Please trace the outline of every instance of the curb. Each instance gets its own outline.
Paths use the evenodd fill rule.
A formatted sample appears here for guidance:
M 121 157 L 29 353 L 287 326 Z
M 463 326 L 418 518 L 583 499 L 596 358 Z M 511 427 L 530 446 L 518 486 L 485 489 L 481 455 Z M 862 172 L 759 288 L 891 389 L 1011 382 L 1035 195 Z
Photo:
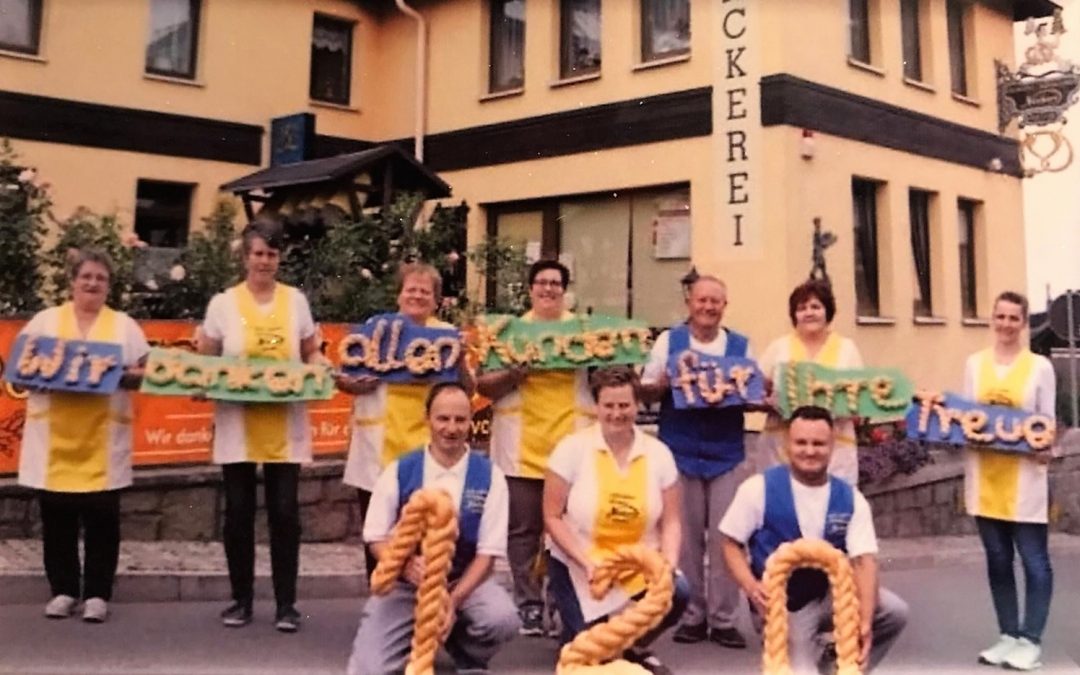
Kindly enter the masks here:
M 117 574 L 112 601 L 119 602 L 184 602 L 227 601 L 230 596 L 230 585 L 227 573 L 146 572 Z M 358 598 L 367 595 L 367 584 L 363 576 L 356 574 L 311 574 L 298 577 L 297 595 L 298 599 L 329 599 Z M 50 590 L 43 573 L 38 572 L 0 574 L 0 605 L 43 603 L 49 596 Z M 257 574 L 254 587 L 256 600 L 273 600 L 273 590 L 271 576 Z

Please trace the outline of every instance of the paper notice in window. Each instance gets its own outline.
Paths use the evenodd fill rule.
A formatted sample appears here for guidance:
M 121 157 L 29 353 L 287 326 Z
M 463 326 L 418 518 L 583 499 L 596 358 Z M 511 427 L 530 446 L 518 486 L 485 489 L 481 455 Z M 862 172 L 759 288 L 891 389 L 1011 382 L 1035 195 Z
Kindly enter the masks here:
M 690 258 L 691 232 L 691 225 L 690 216 L 686 214 L 673 214 L 671 215 L 661 215 L 656 218 L 653 225 L 653 235 L 654 259 L 686 259 Z

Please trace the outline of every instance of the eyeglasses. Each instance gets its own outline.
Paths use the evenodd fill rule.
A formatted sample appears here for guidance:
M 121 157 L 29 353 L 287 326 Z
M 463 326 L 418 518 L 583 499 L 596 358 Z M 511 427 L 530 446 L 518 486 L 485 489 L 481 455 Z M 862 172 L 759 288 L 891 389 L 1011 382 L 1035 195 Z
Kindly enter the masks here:
M 538 279 L 533 282 L 533 286 L 546 287 L 555 287 L 562 288 L 563 286 L 561 280 L 550 280 Z

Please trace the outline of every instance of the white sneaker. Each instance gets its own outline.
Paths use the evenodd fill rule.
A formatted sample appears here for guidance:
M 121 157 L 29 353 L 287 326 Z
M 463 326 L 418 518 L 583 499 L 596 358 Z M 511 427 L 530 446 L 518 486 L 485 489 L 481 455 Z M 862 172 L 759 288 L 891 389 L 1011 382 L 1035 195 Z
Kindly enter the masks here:
M 45 608 L 45 616 L 49 618 L 60 619 L 70 617 L 78 601 L 74 597 L 67 595 L 57 595 L 48 602 Z
M 1026 638 L 1020 638 L 1017 642 L 1013 649 L 1008 652 L 1004 659 L 1003 665 L 1008 668 L 1023 671 L 1028 671 L 1037 669 L 1041 667 L 1041 646 L 1030 641 Z
M 108 603 L 103 599 L 95 597 L 86 600 L 84 604 L 83 621 L 94 623 L 103 623 L 106 619 L 108 615 Z

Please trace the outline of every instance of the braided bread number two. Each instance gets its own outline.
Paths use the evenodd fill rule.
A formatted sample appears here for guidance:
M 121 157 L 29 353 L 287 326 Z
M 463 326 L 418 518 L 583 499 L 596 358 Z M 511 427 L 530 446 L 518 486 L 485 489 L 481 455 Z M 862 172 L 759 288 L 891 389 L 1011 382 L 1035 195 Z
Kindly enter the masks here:
M 382 556 L 371 577 L 371 591 L 378 595 L 384 595 L 392 589 L 419 544 L 424 564 L 423 578 L 417 590 L 414 630 L 409 661 L 405 671 L 406 675 L 433 675 L 435 658 L 441 634 L 449 609 L 449 594 L 447 583 L 458 534 L 458 523 L 453 502 L 446 492 L 436 489 L 420 489 L 415 492 L 403 508 Z
M 790 576 L 797 569 L 807 567 L 819 569 L 825 572 L 829 579 L 833 605 L 834 634 L 837 657 L 838 675 L 859 675 L 860 630 L 859 600 L 850 563 L 844 553 L 823 540 L 800 539 L 782 544 L 767 560 L 763 580 L 767 598 L 763 651 L 763 667 L 765 675 L 788 675 L 792 673 L 788 651 L 787 585 Z
M 647 587 L 644 597 L 607 621 L 577 635 L 574 640 L 562 648 L 556 671 L 558 675 L 576 674 L 581 675 L 647 675 L 648 671 L 641 667 L 623 660 L 600 664 L 621 654 L 641 637 L 660 623 L 671 608 L 673 591 L 672 568 L 656 550 L 639 544 L 621 548 L 613 555 L 605 559 L 597 569 L 590 583 L 590 591 L 595 598 L 603 597 L 617 580 L 627 574 L 641 572 L 645 576 Z

